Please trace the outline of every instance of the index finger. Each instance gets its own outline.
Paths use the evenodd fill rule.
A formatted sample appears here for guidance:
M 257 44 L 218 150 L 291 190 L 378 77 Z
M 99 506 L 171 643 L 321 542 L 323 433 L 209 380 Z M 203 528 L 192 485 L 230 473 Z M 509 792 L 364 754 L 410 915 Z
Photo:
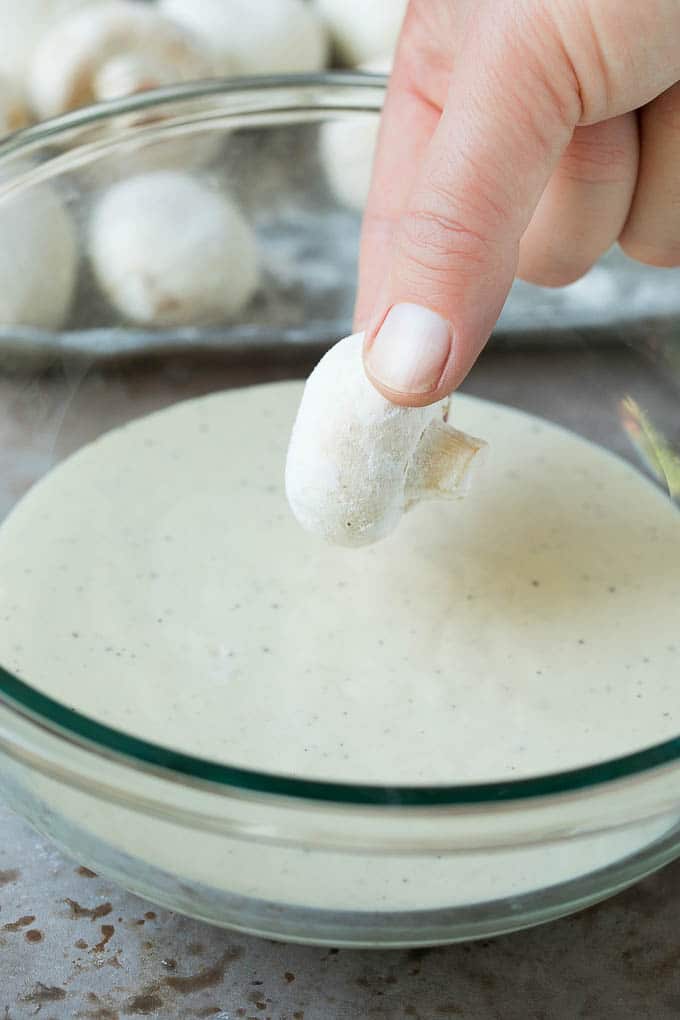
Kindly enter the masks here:
M 374 306 L 388 268 L 392 236 L 406 204 L 428 145 L 441 116 L 442 108 L 428 99 L 416 85 L 405 58 L 398 53 L 388 87 L 377 144 L 370 190 L 362 227 L 359 268 L 358 292 L 354 320 L 356 332 L 363 328 Z

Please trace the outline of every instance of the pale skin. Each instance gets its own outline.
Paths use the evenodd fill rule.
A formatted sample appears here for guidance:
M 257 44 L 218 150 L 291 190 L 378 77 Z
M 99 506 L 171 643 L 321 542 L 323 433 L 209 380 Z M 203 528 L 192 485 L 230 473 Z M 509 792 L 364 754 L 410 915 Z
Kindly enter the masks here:
M 540 284 L 557 287 L 577 280 L 616 240 L 630 257 L 653 266 L 680 266 L 680 0 L 410 0 L 391 76 L 362 235 L 356 329 L 366 329 L 364 361 L 368 377 L 385 396 L 397 404 L 420 406 L 442 399 L 460 385 L 488 339 L 515 276 Z

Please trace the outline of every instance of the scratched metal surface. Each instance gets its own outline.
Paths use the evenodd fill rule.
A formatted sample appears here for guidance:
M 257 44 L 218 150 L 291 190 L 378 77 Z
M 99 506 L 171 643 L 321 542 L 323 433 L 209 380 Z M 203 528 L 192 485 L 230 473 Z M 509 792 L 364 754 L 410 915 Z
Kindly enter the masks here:
M 79 871 L 79 862 L 63 857 L 0 803 L 0 1020 L 21 1020 L 38 1015 L 39 1020 L 122 1020 L 127 1017 L 150 1016 L 171 1020 L 205 1016 L 225 1020 L 441 1020 L 678 1020 L 680 1013 L 680 861 L 621 896 L 574 917 L 534 930 L 486 942 L 429 951 L 395 952 L 335 951 L 276 944 L 222 931 L 171 913 L 129 894 L 108 881 Z M 295 360 L 268 355 L 264 361 L 224 359 L 218 362 L 165 361 L 108 372 L 68 366 L 46 378 L 0 377 L 0 518 L 33 481 L 70 450 L 122 421 L 171 402 L 221 387 L 302 375 L 310 369 L 314 355 Z M 658 420 L 677 424 L 678 394 L 670 379 L 660 382 L 658 355 L 624 348 L 582 351 L 499 350 L 485 354 L 466 385 L 469 392 L 523 406 L 605 443 L 625 456 L 634 456 L 616 417 L 619 397 L 630 391 Z

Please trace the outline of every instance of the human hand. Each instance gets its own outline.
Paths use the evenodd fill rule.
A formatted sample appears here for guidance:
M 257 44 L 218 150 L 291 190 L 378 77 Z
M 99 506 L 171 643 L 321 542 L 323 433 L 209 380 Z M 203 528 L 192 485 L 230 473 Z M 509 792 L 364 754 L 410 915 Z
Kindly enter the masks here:
M 389 85 L 362 235 L 356 327 L 366 329 L 364 360 L 368 377 L 385 396 L 397 404 L 420 406 L 439 400 L 458 386 L 485 345 L 515 276 L 554 287 L 577 280 L 616 239 L 629 256 L 653 265 L 680 266 L 680 0 L 410 0 Z

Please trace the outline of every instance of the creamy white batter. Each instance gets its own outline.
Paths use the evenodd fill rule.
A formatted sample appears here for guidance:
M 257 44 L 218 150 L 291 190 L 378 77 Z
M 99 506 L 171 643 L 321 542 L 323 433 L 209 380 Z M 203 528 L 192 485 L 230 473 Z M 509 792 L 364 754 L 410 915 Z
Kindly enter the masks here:
M 592 762 L 668 738 L 680 730 L 680 517 L 665 497 L 631 467 L 569 433 L 515 411 L 464 397 L 454 400 L 453 423 L 491 443 L 485 472 L 464 503 L 420 506 L 385 542 L 362 550 L 334 549 L 310 538 L 293 520 L 283 493 L 284 453 L 302 386 L 288 383 L 214 395 L 141 420 L 81 451 L 35 487 L 0 528 L 0 662 L 45 692 L 103 721 L 171 746 L 227 762 L 311 777 L 372 781 L 450 783 L 524 776 Z M 120 878 L 145 892 L 147 867 L 233 895 L 309 907 L 377 911 L 447 907 L 521 895 L 589 873 L 642 849 L 673 826 L 672 816 L 574 840 L 483 852 L 397 855 L 355 854 L 245 842 L 193 829 L 71 789 L 52 778 L 35 775 L 29 780 L 51 833 L 73 844 L 65 825 L 77 825 L 79 854 L 92 838 L 134 858 L 136 864 Z
M 282 490 L 285 449 L 302 386 L 286 383 L 224 393 L 179 405 L 109 434 L 73 457 L 36 486 L 0 528 L 0 662 L 35 686 L 87 714 L 143 737 L 224 762 L 304 776 L 391 783 L 454 783 L 524 776 L 595 762 L 672 737 L 680 728 L 680 517 L 668 500 L 633 468 L 572 434 L 511 409 L 461 396 L 453 402 L 453 424 L 488 440 L 491 452 L 477 488 L 461 503 L 421 506 L 404 520 L 393 537 L 360 551 L 332 548 L 310 538 L 292 519 Z

